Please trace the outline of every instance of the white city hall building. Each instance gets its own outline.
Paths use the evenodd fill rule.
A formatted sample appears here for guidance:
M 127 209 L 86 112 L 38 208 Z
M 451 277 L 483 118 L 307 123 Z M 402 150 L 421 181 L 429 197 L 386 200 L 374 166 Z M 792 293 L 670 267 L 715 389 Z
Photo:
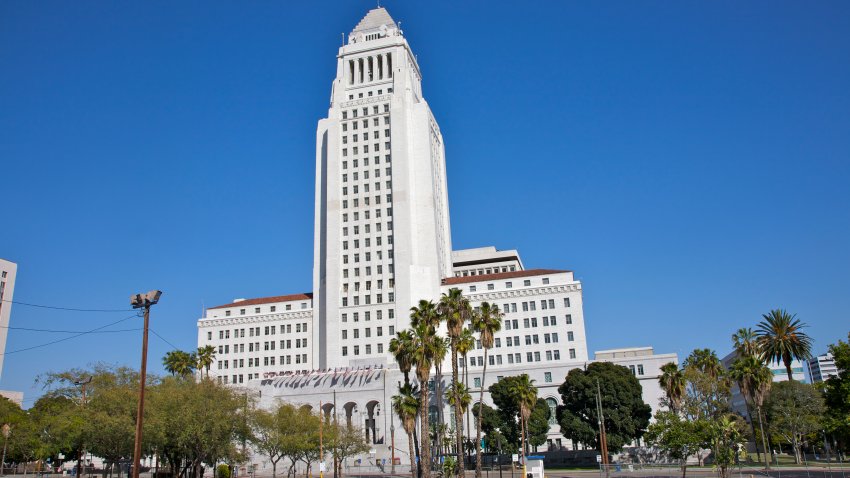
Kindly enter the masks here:
M 504 312 L 504 324 L 488 354 L 487 387 L 501 377 L 529 373 L 552 408 L 561 400 L 556 390 L 569 370 L 588 363 L 581 284 L 569 270 L 525 269 L 517 251 L 500 251 L 493 247 L 452 251 L 444 145 L 440 128 L 423 94 L 419 65 L 401 30 L 384 8 L 375 8 L 359 22 L 339 51 L 328 116 L 318 121 L 316 140 L 315 226 L 313 292 L 240 300 L 208 309 L 198 323 L 198 346 L 213 345 L 218 352 L 209 374 L 221 382 L 255 389 L 264 407 L 280 400 L 318 408 L 321 401 L 325 412 L 362 427 L 375 449 L 370 459 L 389 458 L 393 431 L 400 463 L 408 463 L 403 429 L 390 411 L 389 402 L 402 378 L 388 350 L 395 333 L 409 327 L 409 310 L 422 299 L 436 301 L 450 288 L 460 288 L 474 306 L 485 301 L 497 304 Z M 480 346 L 469 355 L 470 385 L 475 398 L 480 388 L 484 357 Z M 551 445 L 567 445 L 553 421 L 550 437 Z

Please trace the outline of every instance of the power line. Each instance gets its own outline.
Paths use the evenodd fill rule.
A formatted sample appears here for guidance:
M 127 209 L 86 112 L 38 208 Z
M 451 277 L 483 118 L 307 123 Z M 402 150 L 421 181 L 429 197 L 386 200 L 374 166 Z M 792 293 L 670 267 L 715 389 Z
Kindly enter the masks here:
M 17 330 L 38 332 L 53 333 L 70 333 L 74 334 L 97 333 L 117 333 L 122 332 L 137 331 L 142 329 L 140 328 L 111 330 L 95 331 L 97 332 L 80 331 L 62 330 L 48 329 L 42 329 L 21 327 L 5 326 L 0 326 L 0 328 L 5 328 L 11 330 Z
M 16 301 L 3 299 L 2 302 L 6 302 L 24 306 L 56 310 L 74 311 L 81 312 L 126 312 L 133 309 L 90 309 L 74 308 L 57 306 L 53 306 Z
M 119 320 L 96 328 L 67 337 L 42 344 L 6 352 L 2 355 L 7 355 L 44 347 L 65 341 L 84 335 L 90 334 L 133 318 L 139 317 L 137 313 Z
M 149 330 L 160 339 L 170 346 L 175 350 L 179 350 L 180 349 L 167 340 L 150 327 Z

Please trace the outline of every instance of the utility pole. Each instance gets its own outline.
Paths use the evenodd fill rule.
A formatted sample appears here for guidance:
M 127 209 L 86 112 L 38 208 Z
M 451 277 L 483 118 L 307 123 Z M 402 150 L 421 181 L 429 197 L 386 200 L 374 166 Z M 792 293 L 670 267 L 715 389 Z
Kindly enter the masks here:
M 150 307 L 158 302 L 162 292 L 158 290 L 153 290 L 143 295 L 139 294 L 130 297 L 131 304 L 134 309 L 140 308 L 144 309 L 144 321 L 143 330 L 142 353 L 140 372 L 140 387 L 138 403 L 135 435 L 133 467 L 132 478 L 139 478 L 141 455 L 141 451 L 143 428 L 144 399 L 145 393 L 146 371 L 148 341 L 149 319 Z
M 324 478 L 324 470 L 325 466 L 324 462 L 323 443 L 323 430 L 324 414 L 322 405 L 322 401 L 320 401 L 319 413 L 320 423 L 319 431 L 320 445 L 320 461 L 319 465 L 320 469 L 320 478 Z
M 606 471 L 606 477 L 609 471 L 609 467 L 606 431 L 604 421 L 603 409 L 602 407 L 601 390 L 599 380 L 597 380 L 597 401 L 598 421 L 600 437 L 600 444 L 602 459 L 602 464 Z
M 339 433 L 339 430 L 337 418 L 338 414 L 337 408 L 336 393 L 334 389 L 333 394 L 334 430 L 334 446 L 333 455 L 334 477 L 338 476 L 337 462 L 338 460 L 336 446 Z

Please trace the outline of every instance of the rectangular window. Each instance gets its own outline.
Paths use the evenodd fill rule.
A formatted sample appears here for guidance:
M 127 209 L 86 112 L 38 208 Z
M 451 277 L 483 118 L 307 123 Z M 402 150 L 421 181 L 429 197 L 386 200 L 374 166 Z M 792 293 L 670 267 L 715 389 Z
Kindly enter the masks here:
M 565 317 L 565 323 L 568 325 L 573 323 L 572 321 L 571 314 L 567 314 Z
M 574 335 L 572 331 L 568 331 L 567 334 L 567 340 L 571 342 L 572 341 L 574 341 Z
M 481 386 L 481 378 L 479 377 L 475 377 L 474 380 L 474 387 L 476 388 L 480 388 Z
M 570 298 L 568 297 L 566 298 L 564 298 L 564 307 L 570 307 Z
M 569 349 L 569 357 L 570 359 L 574 359 L 576 358 L 576 354 L 575 349 Z
M 637 367 L 637 375 L 641 376 L 644 375 L 644 368 L 642 364 L 638 364 Z
M 551 383 L 552 381 L 552 376 L 551 372 L 545 372 L 544 375 L 544 382 L 547 383 Z
M 508 289 L 512 288 L 512 282 L 509 281 L 505 283 L 505 287 Z
M 541 355 L 539 351 L 535 352 L 534 353 L 534 360 L 537 362 L 541 361 Z

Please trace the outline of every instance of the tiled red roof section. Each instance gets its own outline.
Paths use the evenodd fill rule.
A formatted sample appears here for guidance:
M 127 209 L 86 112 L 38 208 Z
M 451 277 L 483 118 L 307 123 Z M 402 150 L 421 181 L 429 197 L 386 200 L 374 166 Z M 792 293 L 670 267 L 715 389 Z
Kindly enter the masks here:
M 559 273 L 572 272 L 567 270 L 536 269 L 498 273 L 460 277 L 450 277 L 443 280 L 443 285 L 452 285 L 486 281 L 535 276 Z
M 312 300 L 313 294 L 311 293 L 303 293 L 299 294 L 296 294 L 277 296 L 249 299 L 237 302 L 211 307 L 208 309 L 217 309 L 265 304 L 283 302 L 303 300 Z

